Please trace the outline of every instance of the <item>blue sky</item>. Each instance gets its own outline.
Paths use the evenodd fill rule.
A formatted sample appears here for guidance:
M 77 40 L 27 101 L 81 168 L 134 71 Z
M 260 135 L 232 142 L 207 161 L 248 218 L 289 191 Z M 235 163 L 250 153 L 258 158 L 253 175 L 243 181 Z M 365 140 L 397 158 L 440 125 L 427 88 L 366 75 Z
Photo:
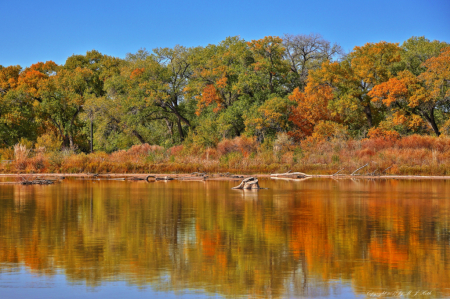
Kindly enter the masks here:
M 48 1 L 12 1 L 2 0 L 0 4 L 0 24 L 2 31 L 0 38 L 0 66 L 16 65 L 27 66 L 40 61 L 52 60 L 61 65 L 71 54 L 84 54 L 93 48 L 104 54 L 123 58 L 129 52 L 133 53 L 141 48 L 172 47 L 178 44 L 185 46 L 205 46 L 211 43 L 215 44 L 230 36 L 238 35 L 247 40 L 257 39 L 272 35 L 320 33 L 327 40 L 338 43 L 347 51 L 358 45 L 362 45 L 368 42 L 388 41 L 401 43 L 412 36 L 424 36 L 430 39 L 450 42 L 450 0 L 378 0 L 374 1 L 368 0 L 353 1 L 347 0 L 304 0 L 252 1 L 238 0 L 216 1 L 193 0 L 177 1 L 140 1 L 136 0 L 120 1 Z

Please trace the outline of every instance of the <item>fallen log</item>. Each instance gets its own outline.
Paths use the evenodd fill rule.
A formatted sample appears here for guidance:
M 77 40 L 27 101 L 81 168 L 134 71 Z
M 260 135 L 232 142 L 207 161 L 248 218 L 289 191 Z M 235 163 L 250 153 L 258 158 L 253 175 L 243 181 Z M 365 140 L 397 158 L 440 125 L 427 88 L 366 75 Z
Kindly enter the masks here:
M 189 175 L 205 176 L 206 176 L 206 173 L 198 172 L 194 172 Z
M 156 177 L 155 180 L 158 181 L 165 181 L 174 180 L 174 178 L 166 176 L 164 177 Z
M 310 177 L 310 175 L 300 172 L 291 172 L 291 170 L 287 171 L 289 172 L 278 174 L 270 174 L 271 177 L 288 177 L 301 178 Z
M 206 176 L 186 176 L 178 177 L 177 180 L 194 180 L 198 181 L 201 180 L 205 180 L 209 177 L 205 175 Z
M 41 179 L 38 179 L 34 180 L 26 180 L 19 183 L 22 185 L 47 185 L 54 184 L 54 181 Z
M 238 186 L 231 188 L 234 189 L 261 189 L 258 183 L 258 179 L 251 177 L 243 180 L 242 181 Z
M 146 178 L 138 177 L 133 177 L 129 178 L 126 178 L 126 180 L 133 181 L 141 181 L 146 180 Z

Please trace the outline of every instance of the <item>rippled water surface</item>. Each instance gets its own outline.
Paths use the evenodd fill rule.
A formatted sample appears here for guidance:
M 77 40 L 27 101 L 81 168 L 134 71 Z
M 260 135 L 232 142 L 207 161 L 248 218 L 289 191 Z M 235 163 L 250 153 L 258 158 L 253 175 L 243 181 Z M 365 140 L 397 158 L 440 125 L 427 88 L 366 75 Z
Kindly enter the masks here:
M 0 298 L 134 298 L 141 297 L 180 298 L 238 297 L 323 298 L 350 298 L 379 297 L 384 292 L 385 297 L 437 298 L 450 297 L 450 181 L 348 180 L 311 179 L 304 181 L 264 180 L 259 184 L 269 190 L 250 191 L 230 190 L 239 183 L 222 181 L 188 182 L 178 181 L 146 183 L 138 182 L 69 180 L 49 186 L 0 185 Z

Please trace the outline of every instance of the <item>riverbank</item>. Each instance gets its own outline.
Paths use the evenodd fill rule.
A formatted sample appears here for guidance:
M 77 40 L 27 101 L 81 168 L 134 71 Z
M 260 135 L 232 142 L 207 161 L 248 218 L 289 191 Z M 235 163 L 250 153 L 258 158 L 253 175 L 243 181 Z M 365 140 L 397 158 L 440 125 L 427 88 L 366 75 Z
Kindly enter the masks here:
M 25 181 L 42 180 L 50 180 L 55 182 L 62 181 L 69 178 L 74 179 L 98 181 L 134 181 L 139 182 L 169 181 L 173 180 L 184 181 L 234 181 L 239 182 L 246 178 L 253 177 L 260 179 L 268 179 L 292 181 L 303 181 L 309 179 L 318 178 L 340 180 L 348 179 L 355 180 L 450 180 L 450 176 L 426 176 L 404 175 L 310 175 L 278 176 L 271 174 L 232 175 L 216 174 L 204 174 L 200 175 L 194 174 L 149 174 L 133 173 L 97 174 L 87 174 L 83 173 L 73 174 L 50 173 L 46 174 L 0 174 L 0 185 L 19 184 Z
M 120 150 L 112 153 L 96 152 L 87 154 L 69 150 L 47 152 L 42 149 L 29 149 L 23 147 L 15 149 L 1 149 L 0 174 L 47 174 L 51 173 L 81 175 L 88 173 L 105 174 L 125 174 L 130 175 L 155 173 L 176 175 L 196 172 L 242 174 L 248 175 L 255 174 L 268 175 L 272 173 L 282 173 L 290 170 L 315 175 L 346 175 L 357 174 L 372 177 L 413 176 L 430 177 L 450 176 L 450 137 L 438 137 L 414 135 L 400 138 L 392 138 L 388 137 L 363 139 L 359 140 L 338 138 L 320 139 L 309 138 L 297 144 L 288 141 L 275 143 L 266 142 L 260 145 L 254 138 L 239 137 L 221 142 L 214 148 L 204 148 L 193 145 L 180 145 L 169 148 L 145 144 L 134 146 L 127 150 Z

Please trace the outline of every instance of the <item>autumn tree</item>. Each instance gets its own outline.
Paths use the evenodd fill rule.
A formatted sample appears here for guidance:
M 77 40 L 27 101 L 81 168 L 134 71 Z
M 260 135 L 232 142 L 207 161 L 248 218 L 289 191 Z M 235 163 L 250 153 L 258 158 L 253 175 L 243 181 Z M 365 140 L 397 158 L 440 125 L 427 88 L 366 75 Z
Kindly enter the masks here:
M 398 76 L 376 86 L 370 91 L 369 95 L 374 97 L 374 101 L 381 100 L 383 104 L 392 109 L 397 115 L 394 121 L 401 122 L 409 121 L 409 126 L 413 127 L 418 125 L 421 119 L 428 123 L 436 135 L 440 135 L 436 114 L 439 110 L 445 114 L 449 112 L 450 104 L 450 47 L 443 48 L 439 56 L 430 58 L 420 65 L 426 70 L 417 76 L 409 70 L 400 72 Z
M 441 50 L 449 45 L 448 43 L 435 40 L 431 41 L 423 36 L 419 37 L 412 37 L 405 41 L 401 46 L 402 49 L 401 54 L 401 60 L 396 67 L 399 71 L 407 70 L 417 76 L 424 72 L 426 69 L 423 63 L 430 58 L 439 56 Z
M 289 119 L 293 124 L 293 129 L 288 133 L 297 140 L 301 139 L 312 134 L 315 126 L 320 121 L 340 121 L 339 117 L 329 109 L 329 102 L 333 100 L 334 97 L 332 88 L 327 85 L 322 85 L 316 86 L 313 84 L 308 84 L 304 92 L 301 92 L 299 88 L 296 88 L 290 96 L 289 94 L 289 99 L 295 103 L 295 104 L 291 106 L 291 114 Z
M 285 97 L 278 97 L 274 96 L 266 101 L 256 110 L 251 110 L 245 113 L 245 117 L 246 133 L 253 136 L 257 136 L 257 140 L 260 142 L 264 141 L 266 137 L 275 137 L 277 133 L 288 132 L 291 126 L 290 109 L 292 105 L 292 101 Z
M 23 137 L 31 140 L 35 140 L 39 130 L 45 130 L 45 120 L 39 118 L 36 109 L 42 100 L 41 90 L 40 89 L 42 84 L 55 74 L 59 67 L 52 60 L 45 63 L 40 62 L 32 65 L 22 70 L 21 66 L 12 66 L 4 68 L 0 68 L 0 96 L 1 106 L 0 111 L 1 115 L 0 119 L 1 135 L 2 142 L 6 145 L 11 146 Z
M 369 93 L 372 88 L 376 85 L 386 81 L 393 76 L 391 69 L 392 65 L 400 60 L 400 47 L 396 44 L 384 42 L 377 43 L 368 43 L 361 47 L 355 47 L 353 51 L 341 62 L 324 62 L 321 69 L 310 73 L 311 82 L 314 86 L 327 85 L 333 89 L 334 95 L 334 99 L 330 102 L 330 107 L 346 121 L 356 127 L 361 127 L 364 125 L 360 121 L 364 118 L 367 127 L 371 128 L 379 122 L 383 115 L 377 109 L 371 101 Z

